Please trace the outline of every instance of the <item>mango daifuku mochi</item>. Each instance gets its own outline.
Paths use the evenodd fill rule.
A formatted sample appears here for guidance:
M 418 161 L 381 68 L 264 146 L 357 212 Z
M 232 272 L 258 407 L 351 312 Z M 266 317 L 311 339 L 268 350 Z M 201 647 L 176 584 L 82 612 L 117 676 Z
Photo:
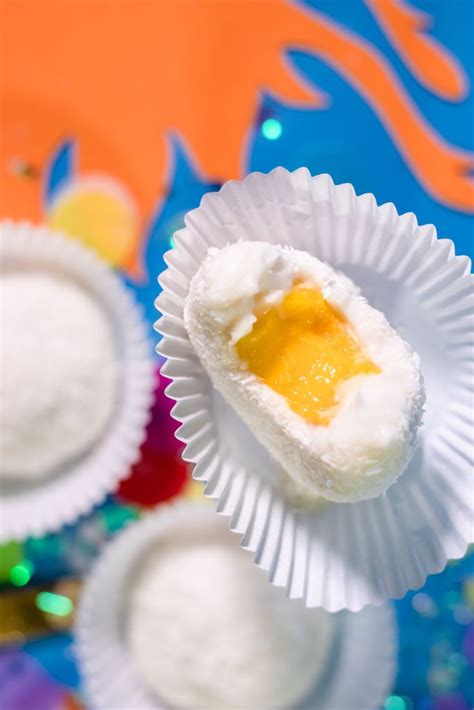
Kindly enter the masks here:
M 404 471 L 414 452 L 421 423 L 425 398 L 418 357 L 391 327 L 382 313 L 371 307 L 351 280 L 307 253 L 283 246 L 243 241 L 219 249 L 212 248 L 192 280 L 184 311 L 186 328 L 197 354 L 215 386 L 295 483 L 295 488 L 309 499 L 321 496 L 333 501 L 352 502 L 377 497 Z

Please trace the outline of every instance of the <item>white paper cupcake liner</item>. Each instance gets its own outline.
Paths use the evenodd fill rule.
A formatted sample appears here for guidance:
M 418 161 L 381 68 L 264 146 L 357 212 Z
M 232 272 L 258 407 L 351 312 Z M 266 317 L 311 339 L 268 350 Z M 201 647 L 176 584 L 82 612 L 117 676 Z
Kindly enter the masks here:
M 146 328 L 139 309 L 131 295 L 111 269 L 90 251 L 75 241 L 47 229 L 24 223 L 1 222 L 0 227 L 0 261 L 3 269 L 29 265 L 62 273 L 78 281 L 97 298 L 110 316 L 116 339 L 119 367 L 117 402 L 111 419 L 105 431 L 93 447 L 75 462 L 65 467 L 62 473 L 31 485 L 26 482 L 10 490 L 6 489 L 0 496 L 0 542 L 32 536 L 39 536 L 55 530 L 88 511 L 116 487 L 120 479 L 126 476 L 139 454 L 139 449 L 144 437 L 155 385 L 154 370 Z
M 183 424 L 176 434 L 186 445 L 184 458 L 195 464 L 194 477 L 206 483 L 205 493 L 218 500 L 217 510 L 230 518 L 230 528 L 242 536 L 242 545 L 255 552 L 255 562 L 268 571 L 271 582 L 285 587 L 291 597 L 303 597 L 307 605 L 334 611 L 346 608 L 355 611 L 388 598 L 398 598 L 423 584 L 427 575 L 442 570 L 449 558 L 461 558 L 474 535 L 472 460 L 473 378 L 473 278 L 468 257 L 455 257 L 452 241 L 438 239 L 433 225 L 419 226 L 413 213 L 398 215 L 393 203 L 378 206 L 372 194 L 356 195 L 351 185 L 335 185 L 328 175 L 313 177 L 303 168 L 290 173 L 279 167 L 267 175 L 253 173 L 241 182 L 230 181 L 217 193 L 205 195 L 199 208 L 187 214 L 186 227 L 175 234 L 175 248 L 164 256 L 169 268 L 158 278 L 163 290 L 156 303 L 163 316 L 155 327 L 164 336 L 157 350 L 168 359 L 161 371 L 173 380 L 166 393 L 177 402 L 171 414 Z M 427 396 L 424 430 L 418 451 L 405 474 L 380 498 L 355 504 L 331 504 L 309 513 L 297 512 L 286 502 L 276 484 L 280 472 L 264 448 L 214 390 L 192 347 L 183 324 L 183 305 L 191 279 L 211 246 L 221 247 L 238 239 L 261 240 L 305 250 L 353 278 L 373 307 L 383 311 L 395 329 L 420 355 Z
M 125 619 L 127 598 L 136 563 L 157 540 L 193 525 L 222 532 L 222 522 L 203 504 L 182 501 L 169 506 L 163 506 L 138 523 L 134 523 L 110 543 L 97 562 L 85 585 L 77 612 L 75 626 L 76 652 L 84 682 L 86 698 L 94 710 L 107 710 L 125 707 L 129 710 L 164 710 L 167 706 L 162 704 L 150 693 L 137 672 L 127 644 Z M 327 670 L 319 679 L 311 694 L 299 707 L 303 709 L 338 710 L 349 707 L 353 710 L 370 710 L 380 706 L 393 684 L 396 667 L 395 661 L 397 644 L 393 611 L 389 604 L 376 608 L 369 608 L 358 614 L 343 612 L 335 616 L 333 640 L 327 661 Z

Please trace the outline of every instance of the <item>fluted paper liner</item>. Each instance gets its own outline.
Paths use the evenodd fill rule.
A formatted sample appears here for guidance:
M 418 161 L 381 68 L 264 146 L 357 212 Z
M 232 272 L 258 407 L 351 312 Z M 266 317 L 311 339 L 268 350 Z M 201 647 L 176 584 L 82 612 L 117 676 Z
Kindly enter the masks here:
M 76 280 L 95 296 L 110 317 L 115 337 L 118 360 L 117 401 L 110 421 L 96 443 L 76 461 L 64 467 L 62 472 L 32 485 L 28 482 L 2 491 L 0 498 L 0 542 L 45 534 L 55 530 L 88 511 L 114 489 L 121 478 L 125 477 L 139 454 L 139 449 L 144 437 L 155 385 L 154 370 L 145 324 L 140 311 L 130 293 L 107 265 L 78 242 L 47 229 L 24 223 L 2 222 L 0 226 L 0 260 L 3 269 L 18 268 L 27 265 L 40 269 L 56 271 Z
M 472 424 L 473 282 L 469 258 L 455 256 L 452 241 L 438 238 L 433 225 L 419 226 L 414 213 L 399 215 L 392 203 L 378 206 L 372 194 L 356 195 L 351 184 L 335 185 L 328 175 L 311 176 L 305 168 L 291 173 L 279 167 L 267 175 L 252 173 L 243 182 L 228 181 L 219 192 L 204 196 L 200 207 L 186 215 L 186 227 L 175 234 L 175 248 L 164 256 L 169 268 L 158 278 L 163 291 L 156 302 L 162 316 L 155 328 L 164 336 L 157 350 L 168 359 L 161 371 L 173 380 L 166 393 L 177 402 L 171 414 L 183 424 L 176 434 L 186 445 L 184 458 L 195 464 L 194 477 L 206 483 L 205 493 L 218 501 L 217 510 L 230 518 L 230 528 L 242 536 L 242 545 L 255 553 L 256 563 L 268 571 L 271 582 L 285 587 L 291 597 L 303 597 L 308 606 L 322 606 L 328 610 L 355 609 L 405 595 L 406 590 L 421 587 L 427 575 L 442 570 L 449 558 L 461 558 L 473 536 Z M 379 498 L 354 504 L 329 504 L 308 514 L 295 511 L 282 495 L 278 467 L 252 434 L 214 390 L 192 347 L 183 324 L 183 305 L 191 280 L 211 246 L 220 247 L 239 239 L 260 240 L 291 246 L 309 252 L 354 279 L 372 306 L 384 312 L 394 328 L 420 355 L 427 396 L 425 423 L 417 453 L 405 473 Z
M 128 594 L 136 572 L 136 566 L 146 553 L 150 545 L 175 533 L 197 528 L 215 530 L 222 535 L 222 523 L 203 503 L 179 502 L 172 505 L 165 505 L 138 523 L 133 523 L 112 542 L 101 555 L 88 579 L 79 604 L 76 620 L 76 652 L 84 682 L 86 698 L 94 710 L 108 710 L 124 706 L 129 710 L 154 710 L 167 708 L 147 688 L 136 669 L 128 646 L 125 621 Z M 319 678 L 312 692 L 295 710 L 338 710 L 349 707 L 353 710 L 374 710 L 380 706 L 393 685 L 397 644 L 393 611 L 389 604 L 378 608 L 369 608 L 358 614 L 343 612 L 335 616 L 333 639 L 327 660 L 327 668 Z

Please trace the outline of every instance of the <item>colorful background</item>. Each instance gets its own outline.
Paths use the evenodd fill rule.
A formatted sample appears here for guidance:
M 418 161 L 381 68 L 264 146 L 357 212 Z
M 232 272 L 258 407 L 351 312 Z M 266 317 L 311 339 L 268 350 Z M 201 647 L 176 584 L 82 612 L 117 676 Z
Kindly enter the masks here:
M 300 0 L 119 0 L 0 0 L 1 126 L 0 165 L 0 216 L 47 223 L 95 248 L 121 274 L 144 307 L 153 339 L 154 303 L 163 253 L 172 246 L 172 233 L 182 225 L 185 212 L 198 205 L 202 194 L 252 170 L 267 171 L 280 164 L 290 169 L 305 165 L 314 173 L 329 172 L 337 182 L 352 182 L 358 193 L 373 192 L 379 202 L 393 201 L 400 212 L 414 211 L 421 223 L 434 222 L 441 236 L 453 239 L 458 253 L 473 256 L 474 151 L 474 4 L 473 0 Z M 199 495 L 180 460 L 162 382 L 141 459 L 117 493 L 80 522 L 56 535 L 14 543 L 0 549 L 0 709 L 12 710 L 83 707 L 84 703 L 69 628 L 81 579 L 103 542 L 148 507 L 177 495 Z M 474 557 L 470 555 L 429 580 L 425 588 L 396 603 L 400 635 L 399 671 L 395 689 L 385 702 L 385 710 L 467 710 L 473 706 L 474 626 Z

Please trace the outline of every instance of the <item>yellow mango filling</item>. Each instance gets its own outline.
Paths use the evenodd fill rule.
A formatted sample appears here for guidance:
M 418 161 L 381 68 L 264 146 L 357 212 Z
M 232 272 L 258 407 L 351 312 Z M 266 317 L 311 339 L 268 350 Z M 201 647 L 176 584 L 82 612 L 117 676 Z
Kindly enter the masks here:
M 270 307 L 258 316 L 251 331 L 236 343 L 237 353 L 248 369 L 275 391 L 284 396 L 292 410 L 313 424 L 327 426 L 334 415 L 338 400 L 337 388 L 340 384 L 353 376 L 379 373 L 380 369 L 364 355 L 350 331 L 349 325 L 345 317 L 328 303 L 319 290 L 296 285 L 286 295 L 280 304 Z

